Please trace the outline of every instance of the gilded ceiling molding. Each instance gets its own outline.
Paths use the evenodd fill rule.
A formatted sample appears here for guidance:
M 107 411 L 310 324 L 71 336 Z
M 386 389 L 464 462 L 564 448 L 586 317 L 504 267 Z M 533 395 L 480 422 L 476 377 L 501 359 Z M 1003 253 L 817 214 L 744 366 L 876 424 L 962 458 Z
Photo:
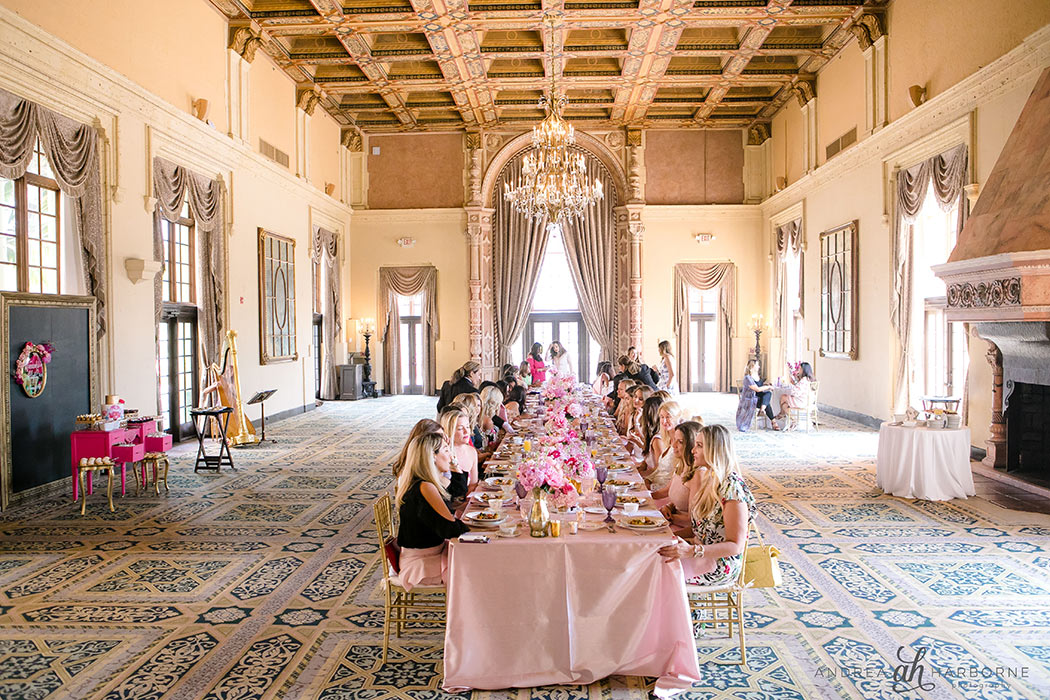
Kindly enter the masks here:
M 351 152 L 361 152 L 363 149 L 363 142 L 361 133 L 355 129 L 348 129 L 343 131 L 341 138 L 341 144 Z
M 229 48 L 238 53 L 246 62 L 250 63 L 254 60 L 257 49 L 262 45 L 263 41 L 258 32 L 247 26 L 230 26 L 230 33 Z
M 865 12 L 848 29 L 857 39 L 862 51 L 869 49 L 876 41 L 884 36 L 884 32 L 882 20 L 879 15 Z
M 748 145 L 753 146 L 761 145 L 771 137 L 771 124 L 767 122 L 757 122 L 748 129 Z
M 793 85 L 793 91 L 798 100 L 800 106 L 804 107 L 812 100 L 816 98 L 815 84 L 815 80 L 800 80 Z
M 301 88 L 297 90 L 296 106 L 304 112 L 311 117 L 320 99 L 320 95 L 314 88 Z

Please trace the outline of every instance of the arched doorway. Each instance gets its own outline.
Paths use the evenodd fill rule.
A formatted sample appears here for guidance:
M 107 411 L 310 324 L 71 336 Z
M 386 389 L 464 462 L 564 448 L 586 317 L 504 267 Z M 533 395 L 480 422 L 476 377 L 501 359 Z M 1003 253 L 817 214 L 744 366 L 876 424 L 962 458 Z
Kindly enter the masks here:
M 492 268 L 496 367 L 506 362 L 520 362 L 534 341 L 542 344 L 545 350 L 554 339 L 566 347 L 578 378 L 591 379 L 598 359 L 610 359 L 617 351 L 620 309 L 617 303 L 619 284 L 615 206 L 620 194 L 615 177 L 601 160 L 584 148 L 576 148 L 584 156 L 588 178 L 601 181 L 606 197 L 586 209 L 581 217 L 552 225 L 543 219 L 531 220 L 519 213 L 501 196 L 505 185 L 516 187 L 521 177 L 523 159 L 527 151 L 522 149 L 504 163 L 493 183 Z

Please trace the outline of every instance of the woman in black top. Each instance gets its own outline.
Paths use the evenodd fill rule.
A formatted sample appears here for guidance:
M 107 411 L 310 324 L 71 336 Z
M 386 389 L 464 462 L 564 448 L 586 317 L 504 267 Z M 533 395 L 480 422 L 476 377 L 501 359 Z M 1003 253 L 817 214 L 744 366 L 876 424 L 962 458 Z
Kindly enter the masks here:
M 447 440 L 443 434 L 426 433 L 417 437 L 409 446 L 405 466 L 398 480 L 396 499 L 399 515 L 398 544 L 401 548 L 399 577 L 406 590 L 423 585 L 440 585 L 447 581 L 447 540 L 468 531 L 468 527 L 452 515 L 445 503 L 448 493 L 441 485 L 440 473 L 451 468 L 451 454 Z
M 442 387 L 437 406 L 438 414 L 458 395 L 468 393 L 478 393 L 481 376 L 481 367 L 479 363 L 474 361 L 468 361 L 453 374 L 451 380 Z

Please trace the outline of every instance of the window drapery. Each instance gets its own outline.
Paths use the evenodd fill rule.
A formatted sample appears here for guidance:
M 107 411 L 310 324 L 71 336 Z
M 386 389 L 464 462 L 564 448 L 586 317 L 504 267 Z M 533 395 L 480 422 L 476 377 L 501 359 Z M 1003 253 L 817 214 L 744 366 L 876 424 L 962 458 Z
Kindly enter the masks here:
M 414 266 L 410 267 L 381 267 L 379 273 L 379 324 L 378 339 L 383 345 L 384 371 L 384 390 L 389 394 L 401 394 L 400 359 L 400 319 L 396 295 L 409 296 L 422 295 L 422 306 L 420 324 L 425 334 L 423 365 L 424 365 L 423 392 L 430 396 L 436 392 L 435 342 L 439 335 L 439 327 L 436 296 L 437 288 L 437 269 L 432 266 Z
M 604 198 L 585 211 L 582 217 L 562 222 L 561 228 L 572 281 L 577 294 L 579 309 L 588 333 L 601 347 L 601 359 L 611 360 L 616 354 L 616 312 L 615 227 L 613 209 L 617 194 L 612 177 L 598 159 L 583 149 L 575 149 L 584 155 L 588 181 L 600 180 L 605 194 Z M 530 221 L 497 194 L 495 203 L 495 227 L 493 239 L 493 256 L 498 365 L 509 361 L 512 343 L 521 335 L 531 311 L 548 238 L 548 223 L 545 217 Z M 503 183 L 516 188 L 520 180 L 524 152 L 511 160 L 496 182 L 496 193 L 502 192 Z
M 97 318 L 96 334 L 99 339 L 105 334 L 107 324 L 105 283 L 107 265 L 102 220 L 101 174 L 97 131 L 92 126 L 74 121 L 42 106 L 0 89 L 0 178 L 15 179 L 22 177 L 28 168 L 37 140 L 41 143 L 61 191 L 72 200 L 74 229 L 83 253 L 83 266 L 89 293 L 96 298 Z
M 965 220 L 964 188 L 968 170 L 968 152 L 967 145 L 963 144 L 911 167 L 899 170 L 896 175 L 896 213 L 893 232 L 893 297 L 891 307 L 891 321 L 901 347 L 895 375 L 894 412 L 904 412 L 916 397 L 911 396 L 910 377 L 914 368 L 911 347 L 914 237 L 911 224 L 918 215 L 931 182 L 938 205 L 945 211 L 958 203 L 957 234 Z
M 202 295 L 200 308 L 201 342 L 205 355 L 205 363 L 221 363 L 219 356 L 224 335 L 225 273 L 225 245 L 222 209 L 223 189 L 221 181 L 213 180 L 159 157 L 155 157 L 153 163 L 154 194 L 160 216 L 169 221 L 178 222 L 183 200 L 187 200 L 198 233 L 200 270 L 200 287 Z M 158 323 L 161 311 L 161 276 L 157 275 L 154 287 L 155 314 Z M 163 261 L 162 244 L 158 227 L 154 234 L 154 254 L 157 261 Z
M 674 267 L 673 286 L 674 292 L 673 325 L 677 340 L 679 386 L 684 390 L 693 385 L 690 374 L 689 311 L 688 289 L 693 288 L 703 290 L 719 288 L 719 302 L 718 327 L 719 331 L 718 358 L 716 366 L 716 391 L 728 391 L 732 385 L 732 338 L 736 309 L 736 272 L 734 263 L 678 263 Z
M 311 259 L 324 270 L 325 284 L 322 292 L 324 296 L 322 304 L 323 313 L 322 322 L 322 337 L 321 388 L 320 395 L 322 399 L 333 400 L 337 398 L 335 362 L 335 348 L 336 340 L 341 329 L 340 283 L 338 267 L 338 234 L 315 226 L 311 242 Z
M 804 239 L 801 217 L 777 227 L 775 233 L 776 254 L 777 258 L 774 268 L 775 303 L 773 325 L 781 337 L 781 341 L 777 367 L 783 368 L 786 364 L 787 354 L 788 325 L 792 322 L 787 313 L 787 299 L 785 289 L 787 278 L 787 260 L 790 255 L 801 257 Z M 799 268 L 801 276 L 802 264 L 800 259 Z M 800 298 L 803 293 L 800 287 Z
M 515 188 L 521 179 L 522 156 L 516 156 L 499 176 L 496 187 L 493 241 L 493 270 L 497 366 L 501 366 L 509 361 L 512 344 L 523 331 L 531 309 L 548 239 L 546 217 L 541 217 L 531 220 L 518 212 L 502 196 L 504 183 Z
M 562 227 L 567 258 L 579 302 L 579 308 L 588 332 L 601 348 L 600 360 L 612 361 L 616 353 L 615 320 L 616 316 L 615 243 L 613 205 L 617 196 L 612 179 L 607 171 L 596 158 L 586 157 L 587 181 L 592 182 L 597 178 L 603 186 L 605 197 L 587 210 L 580 219 L 567 222 Z M 580 368 L 581 375 L 585 376 L 586 368 Z

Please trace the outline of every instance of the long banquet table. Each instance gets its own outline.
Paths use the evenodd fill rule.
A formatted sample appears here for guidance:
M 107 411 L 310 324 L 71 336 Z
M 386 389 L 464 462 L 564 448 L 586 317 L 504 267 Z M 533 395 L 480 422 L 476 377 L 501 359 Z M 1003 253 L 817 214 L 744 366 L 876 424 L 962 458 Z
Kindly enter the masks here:
M 680 563 L 665 563 L 656 551 L 675 538 L 667 526 L 649 534 L 617 527 L 611 532 L 599 523 L 605 515 L 586 514 L 575 536 L 563 525 L 560 537 L 531 538 L 524 522 L 515 538 L 502 538 L 492 529 L 488 544 L 451 541 L 443 689 L 456 693 L 467 689 L 496 689 L 562 684 L 587 684 L 611 675 L 656 676 L 656 696 L 667 697 L 687 689 L 700 678 L 690 614 Z M 603 428 L 599 435 L 598 449 L 623 463 L 627 456 L 619 437 Z M 611 472 L 610 478 L 639 482 L 638 489 L 645 489 L 639 474 L 635 470 Z M 507 444 L 492 460 L 510 470 Z M 530 438 L 543 429 L 540 421 L 520 426 Z M 552 514 L 552 519 L 577 520 L 576 513 Z M 471 498 L 469 510 L 483 508 Z M 595 505 L 594 499 L 581 501 L 581 505 Z M 643 504 L 641 513 L 653 503 Z

